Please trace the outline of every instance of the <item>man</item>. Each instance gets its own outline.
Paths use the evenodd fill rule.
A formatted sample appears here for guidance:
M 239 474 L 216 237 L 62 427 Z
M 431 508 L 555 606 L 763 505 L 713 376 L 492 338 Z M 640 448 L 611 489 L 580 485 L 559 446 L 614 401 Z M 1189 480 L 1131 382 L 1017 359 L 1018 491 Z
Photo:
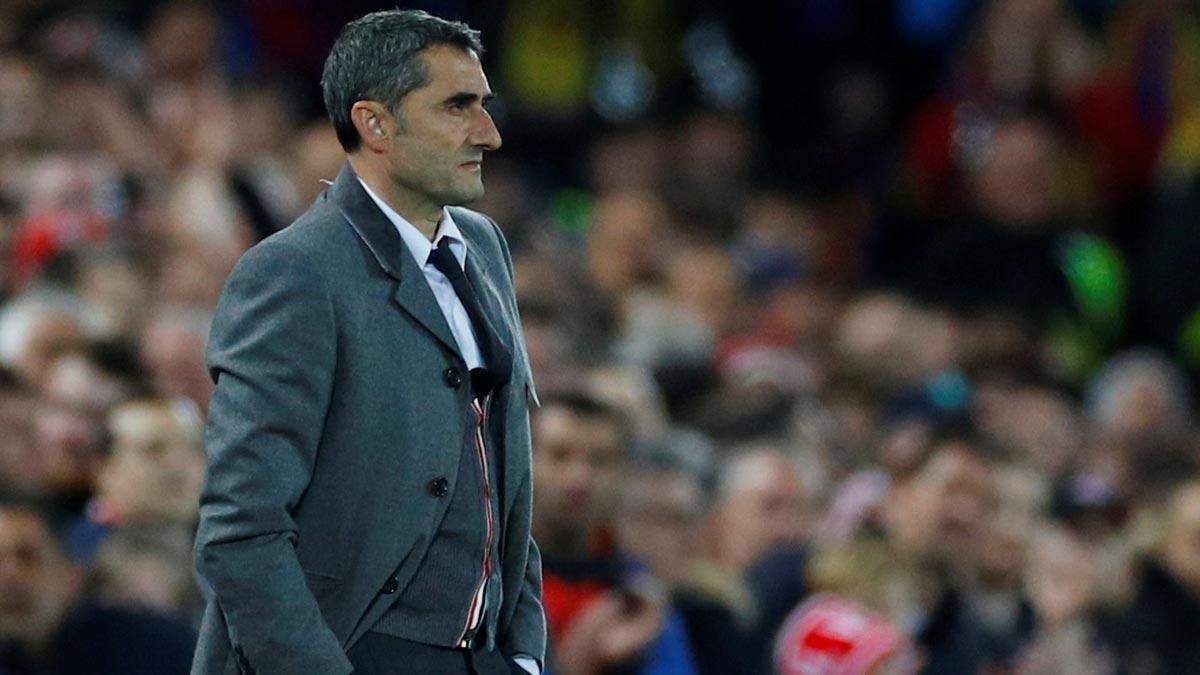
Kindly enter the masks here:
M 156 614 L 113 608 L 102 608 L 80 600 L 84 576 L 69 560 L 49 529 L 44 515 L 26 506 L 12 503 L 0 505 L 0 673 L 7 675 L 168 675 L 186 672 L 196 634 L 185 623 Z
M 232 272 L 214 318 L 207 361 L 216 382 L 206 437 L 210 466 L 202 501 L 195 559 L 209 599 L 192 672 L 327 675 L 390 673 L 537 673 L 545 650 L 540 557 L 530 535 L 532 500 L 527 398 L 536 400 L 514 298 L 510 255 L 498 228 L 488 217 L 456 206 L 482 196 L 481 156 L 499 147 L 501 139 L 484 105 L 493 97 L 479 60 L 478 32 L 413 10 L 370 14 L 345 26 L 326 62 L 322 84 L 328 113 L 349 160 L 335 181 L 294 224 L 248 251 Z
M 808 518 L 808 504 L 806 490 L 797 460 L 782 450 L 768 445 L 747 448 L 729 457 L 719 469 L 716 501 L 710 520 L 710 533 L 714 560 L 728 571 L 741 575 L 768 553 L 782 549 L 799 548 L 805 541 Z
M 979 536 L 995 504 L 993 464 L 973 436 L 954 430 L 942 434 L 907 465 L 896 468 L 882 517 L 886 538 L 899 564 L 912 571 L 914 595 L 904 613 L 914 620 L 917 644 L 925 651 L 924 675 L 972 673 L 980 671 L 990 656 L 986 632 L 962 591 L 976 572 Z
M 606 403 L 585 393 L 563 392 L 546 401 L 534 418 L 533 480 L 540 499 L 533 527 L 545 551 L 545 605 L 552 645 L 551 666 L 555 675 L 595 675 L 621 673 L 640 675 L 688 675 L 697 672 L 682 617 L 670 607 L 656 580 L 616 546 L 613 522 L 626 467 L 626 455 L 633 438 L 626 416 Z

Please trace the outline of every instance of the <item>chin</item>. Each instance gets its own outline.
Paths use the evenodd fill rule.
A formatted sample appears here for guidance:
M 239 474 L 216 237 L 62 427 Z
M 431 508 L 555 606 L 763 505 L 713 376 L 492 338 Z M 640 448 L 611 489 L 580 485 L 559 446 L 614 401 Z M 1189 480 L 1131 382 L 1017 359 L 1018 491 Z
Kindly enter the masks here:
M 461 185 L 448 189 L 440 196 L 440 200 L 444 205 L 451 206 L 457 206 L 470 203 L 483 196 L 485 191 L 482 183 L 476 182 L 475 184 Z

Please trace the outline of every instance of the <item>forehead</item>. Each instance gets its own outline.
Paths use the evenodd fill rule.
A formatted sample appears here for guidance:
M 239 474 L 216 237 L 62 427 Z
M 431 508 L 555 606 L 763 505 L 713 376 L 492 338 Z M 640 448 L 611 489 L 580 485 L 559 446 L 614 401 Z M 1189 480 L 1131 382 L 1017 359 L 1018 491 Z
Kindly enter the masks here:
M 434 45 L 422 51 L 419 56 L 425 64 L 427 76 L 426 84 L 414 93 L 423 93 L 428 96 L 447 95 L 463 91 L 477 94 L 481 96 L 491 92 L 479 58 L 474 52 L 454 45 Z

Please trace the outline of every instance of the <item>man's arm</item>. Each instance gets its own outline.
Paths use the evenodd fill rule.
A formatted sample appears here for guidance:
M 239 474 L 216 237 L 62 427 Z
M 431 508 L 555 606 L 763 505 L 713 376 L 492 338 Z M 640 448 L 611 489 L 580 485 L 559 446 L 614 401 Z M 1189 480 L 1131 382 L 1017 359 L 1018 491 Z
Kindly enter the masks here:
M 217 310 L 210 338 L 207 363 L 217 384 L 210 406 L 205 442 L 210 465 L 201 503 L 196 548 L 196 569 L 212 588 L 227 623 L 233 648 L 259 675 L 294 673 L 342 675 L 353 670 L 336 637 L 323 619 L 295 554 L 296 526 L 291 515 L 310 480 L 332 385 L 337 350 L 331 303 L 322 280 L 301 251 L 269 241 L 248 252 L 231 273 Z
M 519 666 L 535 675 L 541 671 L 546 649 L 546 619 L 542 602 L 542 568 L 539 549 L 531 536 L 522 586 L 513 618 L 509 627 L 509 649 L 514 655 L 514 659 Z M 511 288 L 515 289 L 515 274 L 510 250 L 499 226 L 490 217 L 484 216 L 493 233 L 503 257 Z M 531 522 L 533 507 L 531 476 L 524 484 L 517 498 Z M 518 320 L 514 330 L 524 362 L 528 363 L 523 331 L 518 314 Z M 534 404 L 538 404 L 531 373 L 529 373 L 529 391 Z

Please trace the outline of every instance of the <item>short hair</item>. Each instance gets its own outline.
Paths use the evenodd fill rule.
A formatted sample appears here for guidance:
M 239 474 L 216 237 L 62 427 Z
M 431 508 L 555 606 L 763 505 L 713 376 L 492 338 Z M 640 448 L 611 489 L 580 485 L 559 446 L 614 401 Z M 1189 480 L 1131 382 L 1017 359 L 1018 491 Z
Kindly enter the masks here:
M 340 144 L 347 153 L 360 148 L 361 140 L 351 118 L 351 108 L 358 100 L 372 100 L 382 102 L 395 114 L 403 97 L 427 84 L 427 65 L 418 57 L 423 50 L 436 45 L 453 45 L 478 55 L 484 53 L 478 31 L 461 22 L 447 21 L 420 10 L 387 10 L 368 14 L 345 25 L 325 61 L 321 82 L 325 106 Z

